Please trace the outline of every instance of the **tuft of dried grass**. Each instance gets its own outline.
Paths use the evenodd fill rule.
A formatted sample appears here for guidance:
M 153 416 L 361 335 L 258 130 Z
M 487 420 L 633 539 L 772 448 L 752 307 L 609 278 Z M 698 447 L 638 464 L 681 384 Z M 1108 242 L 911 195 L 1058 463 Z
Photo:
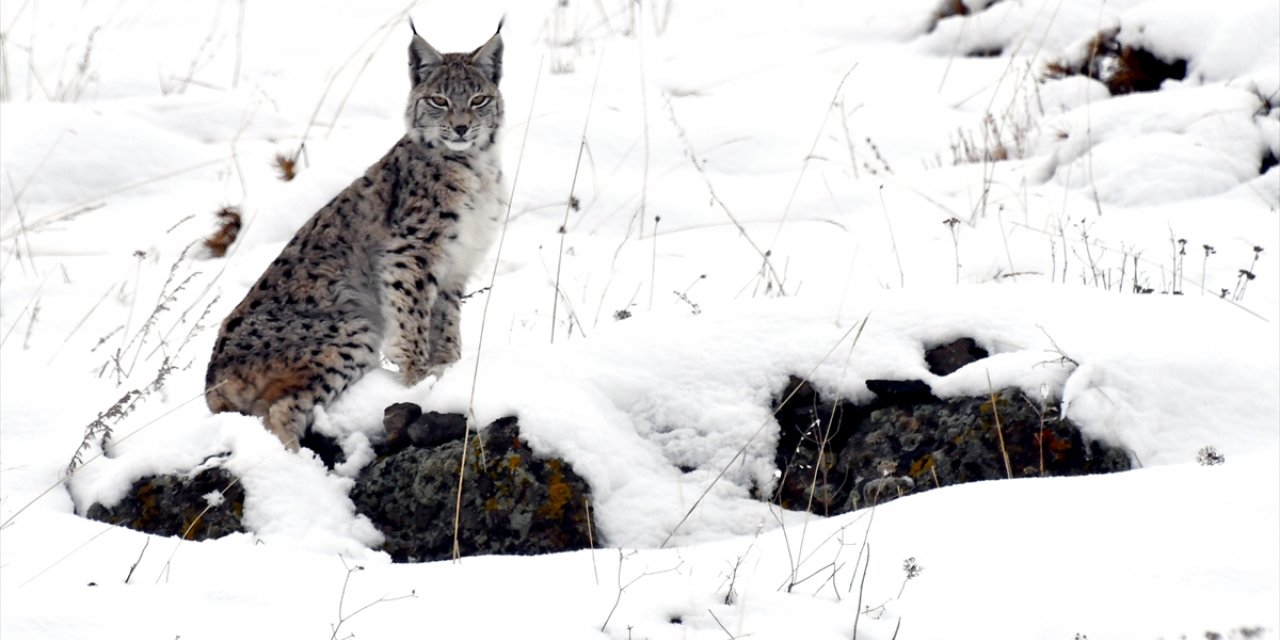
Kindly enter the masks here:
M 212 257 L 224 257 L 230 246 L 235 242 L 242 227 L 242 214 L 238 207 L 232 206 L 226 206 L 219 210 L 215 215 L 218 221 L 218 227 L 212 235 L 204 239 L 203 244 Z
M 274 158 L 273 164 L 275 165 L 279 179 L 286 182 L 294 179 L 297 174 L 297 162 L 298 158 L 296 154 L 291 154 L 277 153 Z
M 1057 79 L 1075 75 L 1084 75 L 1104 83 L 1112 95 L 1122 95 L 1132 93 L 1157 91 L 1165 80 L 1180 80 L 1186 78 L 1188 61 L 1183 59 L 1165 60 L 1144 49 L 1120 43 L 1118 39 L 1119 28 L 1101 30 L 1087 43 L 1085 59 L 1078 61 L 1060 59 L 1048 62 L 1043 71 L 1043 77 Z

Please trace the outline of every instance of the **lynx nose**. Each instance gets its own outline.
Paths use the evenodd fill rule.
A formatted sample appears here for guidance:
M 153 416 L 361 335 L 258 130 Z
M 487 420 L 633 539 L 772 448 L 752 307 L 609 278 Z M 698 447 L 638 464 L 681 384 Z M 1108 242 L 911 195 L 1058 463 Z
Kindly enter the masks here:
M 469 127 L 465 125 L 456 125 L 453 129 L 458 137 L 464 137 L 469 130 Z

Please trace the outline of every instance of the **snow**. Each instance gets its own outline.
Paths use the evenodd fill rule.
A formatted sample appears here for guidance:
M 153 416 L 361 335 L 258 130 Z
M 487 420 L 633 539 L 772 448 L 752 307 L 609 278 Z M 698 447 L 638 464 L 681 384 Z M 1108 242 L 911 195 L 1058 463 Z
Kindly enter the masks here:
M 1258 175 L 1265 152 L 1280 153 L 1280 9 L 1271 2 L 965 2 L 973 13 L 933 22 L 935 1 L 884 2 L 851 10 L 845 2 L 499 3 L 80 3 L 49 0 L 0 6 L 6 33 L 0 162 L 0 638 L 400 637 L 408 628 L 429 636 L 564 638 L 853 638 L 916 638 L 1079 638 L 1276 637 L 1280 626 L 1280 265 L 1280 168 Z M 318 416 L 315 428 L 340 442 L 349 460 L 332 471 L 310 452 L 287 453 L 254 417 L 207 413 L 202 375 L 218 324 L 303 221 L 385 152 L 401 131 L 407 17 L 441 51 L 471 49 L 488 36 L 505 8 L 506 167 L 515 195 L 501 255 L 491 251 L 463 311 L 464 357 L 440 376 L 405 389 L 391 371 L 373 371 Z M 831 519 L 780 510 L 750 497 L 773 481 L 774 403 L 792 375 L 808 378 L 825 394 L 866 401 L 868 378 L 924 379 L 941 398 L 1013 387 L 1036 399 L 1042 391 L 1090 436 L 1129 449 L 1140 469 L 1110 476 L 1014 480 L 947 487 Z M 566 459 L 591 485 L 598 549 L 564 554 L 394 566 L 377 548 L 382 536 L 346 495 L 381 434 L 382 408 L 400 400 L 473 416 L 479 426 L 513 414 L 534 450 Z M 200 544 L 150 536 L 78 517 L 93 502 L 112 504 L 142 475 L 192 472 L 221 462 L 244 483 L 246 533 Z M 1097 30 L 1114 27 L 1122 43 L 1189 60 L 1189 76 L 1154 93 L 1112 97 L 1099 82 L 1077 77 L 1038 81 L 1044 62 L 1077 57 Z M 60 482 L 88 424 L 132 390 L 143 391 L 104 455 L 95 443 L 70 481 Z M 245 229 L 225 260 L 182 251 L 214 229 L 213 212 L 232 204 L 245 212 Z M 993 355 L 943 378 L 926 370 L 924 349 L 968 335 Z M 955 161 L 961 144 L 998 138 L 1012 152 L 1002 161 Z M 278 180 L 272 158 L 305 146 L 296 180 Z M 1226 457 L 1217 467 L 1195 463 L 1206 445 Z M 911 557 L 925 569 L 907 581 L 902 564 Z

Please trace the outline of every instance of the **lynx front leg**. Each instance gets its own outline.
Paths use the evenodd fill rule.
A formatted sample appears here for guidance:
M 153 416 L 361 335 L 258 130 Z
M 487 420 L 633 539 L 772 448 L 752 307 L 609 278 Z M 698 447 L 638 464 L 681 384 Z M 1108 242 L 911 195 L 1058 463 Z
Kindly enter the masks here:
M 448 366 L 459 359 L 461 346 L 459 325 L 460 317 L 461 289 L 441 290 L 432 308 L 430 330 L 429 373 L 438 375 Z
M 413 385 L 427 376 L 429 367 L 431 315 L 439 290 L 436 280 L 426 271 L 426 259 L 396 256 L 386 264 L 382 276 L 383 297 L 387 339 L 384 350 L 389 359 L 399 368 L 406 385 Z

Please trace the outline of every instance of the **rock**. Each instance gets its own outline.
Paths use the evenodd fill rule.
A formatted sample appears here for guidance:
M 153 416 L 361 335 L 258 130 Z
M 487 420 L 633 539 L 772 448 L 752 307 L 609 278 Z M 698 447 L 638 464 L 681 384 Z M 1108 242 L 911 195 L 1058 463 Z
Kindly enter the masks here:
M 177 475 L 145 477 L 134 483 L 126 496 L 113 508 L 94 503 L 85 513 L 88 518 L 161 536 L 178 536 L 191 540 L 213 539 L 245 530 L 242 523 L 245 494 L 243 488 L 229 472 L 219 467 L 205 469 L 191 477 Z
M 445 414 L 434 412 L 427 412 L 417 421 L 409 427 L 408 433 L 410 442 L 415 446 L 423 448 L 431 448 L 452 441 L 460 441 L 464 438 L 466 430 L 466 417 L 460 414 Z
M 865 386 L 876 395 L 879 402 L 885 404 L 910 404 L 922 402 L 936 401 L 931 389 L 926 382 L 916 380 L 865 380 Z
M 418 405 L 411 403 L 398 403 L 385 408 L 383 425 L 387 435 L 385 442 L 378 449 L 379 455 L 390 455 L 411 445 L 422 448 L 430 448 L 455 440 L 462 440 L 466 430 L 466 418 L 461 414 L 444 414 L 436 412 L 423 413 Z
M 925 360 L 930 372 L 939 376 L 946 376 L 969 364 L 988 357 L 989 353 L 979 345 L 971 338 L 963 337 L 946 344 L 940 345 L 927 349 L 925 353 Z
M 473 434 L 468 444 L 458 543 L 461 555 L 492 554 L 536 554 L 587 548 L 591 542 L 588 505 L 590 487 L 564 461 L 537 456 L 520 438 L 516 419 L 506 417 Z M 463 446 L 460 431 L 455 438 L 427 448 L 412 444 L 378 459 L 363 471 L 350 493 L 358 511 L 369 517 L 385 536 L 383 548 L 397 562 L 419 562 L 452 558 L 457 481 Z M 422 423 L 422 435 L 405 437 L 430 442 L 466 426 L 453 418 L 437 417 Z
M 782 477 L 771 499 L 785 507 L 833 515 L 938 487 L 981 480 L 1047 476 L 1068 476 L 1129 470 L 1133 465 L 1126 451 L 1096 442 L 1086 442 L 1072 421 L 1059 419 L 1053 406 L 1044 408 L 1015 389 L 997 391 L 994 405 L 990 396 L 941 400 L 913 392 L 915 400 L 905 403 L 903 394 L 884 394 L 865 407 L 839 401 L 834 404 L 818 396 L 809 383 L 795 378 L 781 397 L 795 396 L 775 414 L 781 426 L 777 464 Z
M 408 434 L 409 427 L 422 416 L 422 407 L 413 403 L 403 402 L 392 404 L 384 409 L 383 424 L 386 436 L 383 445 L 383 451 L 387 453 L 398 451 L 409 445 Z
M 521 438 L 515 418 L 503 418 L 470 437 L 459 531 L 459 549 L 463 555 L 492 554 L 538 554 L 590 547 L 589 485 L 564 461 L 535 454 Z M 391 444 L 379 445 L 380 457 L 363 470 L 352 487 L 351 496 L 356 508 L 384 532 L 384 549 L 397 563 L 446 559 L 452 556 L 457 476 L 463 448 L 464 417 L 456 414 L 423 413 L 416 405 L 395 406 L 386 410 Z M 207 468 L 190 477 L 180 474 L 142 478 L 116 506 L 91 505 L 86 517 L 154 534 L 203 540 L 245 530 L 242 521 L 245 491 L 225 468 Z

